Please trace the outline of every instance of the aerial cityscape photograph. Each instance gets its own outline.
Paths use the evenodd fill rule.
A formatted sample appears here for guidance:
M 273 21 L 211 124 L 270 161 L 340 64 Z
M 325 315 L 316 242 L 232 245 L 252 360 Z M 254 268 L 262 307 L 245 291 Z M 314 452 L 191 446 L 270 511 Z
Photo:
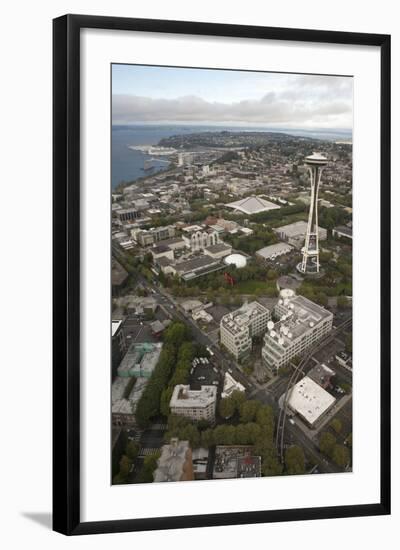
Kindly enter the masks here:
M 113 485 L 160 482 L 213 480 L 296 475 L 334 474 L 352 471 L 352 168 L 353 78 L 341 76 L 112 64 L 111 147 L 111 276 L 112 294 L 110 387 L 111 481 Z

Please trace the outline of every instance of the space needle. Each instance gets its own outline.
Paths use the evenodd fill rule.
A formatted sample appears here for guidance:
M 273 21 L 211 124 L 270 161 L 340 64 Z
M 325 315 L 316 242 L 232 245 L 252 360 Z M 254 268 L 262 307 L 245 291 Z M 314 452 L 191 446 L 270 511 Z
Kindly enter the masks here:
M 319 258 L 318 217 L 318 193 L 322 172 L 328 161 L 324 156 L 315 152 L 311 155 L 306 157 L 305 163 L 309 170 L 311 187 L 310 207 L 304 247 L 302 249 L 303 256 L 302 260 L 297 267 L 300 272 L 304 274 L 313 274 L 318 273 L 320 269 Z

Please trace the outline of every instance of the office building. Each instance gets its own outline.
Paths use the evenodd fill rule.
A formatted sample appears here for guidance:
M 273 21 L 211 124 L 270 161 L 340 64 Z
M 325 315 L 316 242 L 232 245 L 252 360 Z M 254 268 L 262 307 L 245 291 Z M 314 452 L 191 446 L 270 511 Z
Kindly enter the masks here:
M 250 303 L 246 303 L 238 309 L 231 313 L 224 315 L 220 322 L 220 342 L 237 360 L 242 359 L 250 355 L 252 347 L 252 338 L 264 334 L 267 329 L 268 322 L 271 318 L 271 314 L 269 310 L 258 302 L 254 301 Z
M 324 308 L 304 297 L 296 294 L 294 290 L 284 288 L 280 293 L 280 297 L 273 313 L 276 322 L 270 321 L 264 337 L 264 344 L 262 350 L 263 360 L 268 369 L 275 373 L 281 368 L 287 365 L 294 357 L 302 355 L 307 349 L 331 331 L 333 320 L 333 314 Z

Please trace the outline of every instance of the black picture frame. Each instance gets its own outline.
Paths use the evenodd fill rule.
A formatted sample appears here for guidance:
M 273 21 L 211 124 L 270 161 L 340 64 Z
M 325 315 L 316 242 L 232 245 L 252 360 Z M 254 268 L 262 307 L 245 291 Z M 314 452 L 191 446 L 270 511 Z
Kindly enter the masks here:
M 53 427 L 53 530 L 67 535 L 71 535 L 229 525 L 382 515 L 390 514 L 390 35 L 385 35 L 206 23 L 78 15 L 65 15 L 53 21 L 53 237 Z M 381 370 L 380 374 L 381 424 L 380 473 L 381 493 L 379 502 L 359 505 L 197 515 L 91 522 L 82 523 L 80 518 L 80 277 L 80 32 L 84 28 L 216 36 L 224 37 L 270 39 L 276 40 L 370 46 L 381 47 L 381 169 L 380 173 L 381 195 Z

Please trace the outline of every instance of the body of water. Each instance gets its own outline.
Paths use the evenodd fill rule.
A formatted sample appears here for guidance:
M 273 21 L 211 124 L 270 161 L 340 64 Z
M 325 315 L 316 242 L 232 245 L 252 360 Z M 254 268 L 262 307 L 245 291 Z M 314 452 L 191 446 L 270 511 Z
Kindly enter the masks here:
M 135 126 L 112 126 L 112 189 L 121 183 L 134 181 L 139 178 L 154 173 L 163 169 L 167 166 L 165 162 L 155 163 L 155 167 L 150 171 L 143 170 L 145 160 L 153 157 L 136 150 L 128 149 L 132 145 L 155 145 L 163 138 L 175 135 L 195 133 L 203 131 L 221 131 L 225 130 L 234 131 L 279 131 L 293 135 L 328 140 L 340 140 L 351 139 L 351 132 L 345 131 L 307 130 L 289 129 L 271 130 L 271 128 L 262 128 L 238 127 L 173 125 L 169 126 L 163 125 L 139 125 Z

